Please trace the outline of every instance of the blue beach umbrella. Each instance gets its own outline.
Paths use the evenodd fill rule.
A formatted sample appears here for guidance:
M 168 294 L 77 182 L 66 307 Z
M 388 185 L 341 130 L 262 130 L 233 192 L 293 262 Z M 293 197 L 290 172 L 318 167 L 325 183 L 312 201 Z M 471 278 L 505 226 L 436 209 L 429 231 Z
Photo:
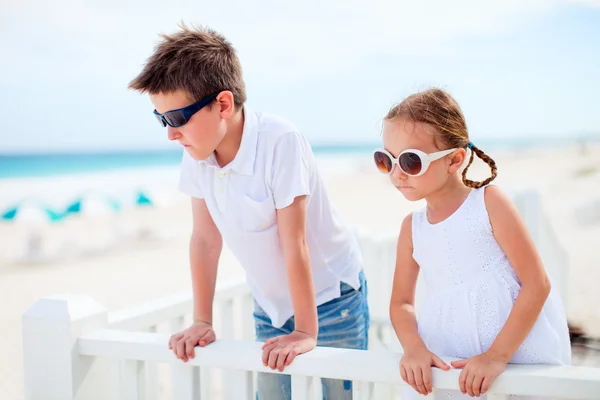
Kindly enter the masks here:
M 52 222 L 52 223 L 61 221 L 64 218 L 64 214 L 56 211 L 45 205 L 37 203 L 25 202 L 11 207 L 3 212 L 1 218 L 5 222 Z
M 169 191 L 159 187 L 160 188 L 148 188 L 138 189 L 135 195 L 134 202 L 134 206 L 141 208 L 148 208 L 163 209 L 168 207 L 173 204 L 173 196 L 169 192 Z
M 44 239 L 47 233 L 46 229 L 49 224 L 55 225 L 62 221 L 65 214 L 56 211 L 46 205 L 36 201 L 26 200 L 1 212 L 0 217 L 0 225 L 5 225 L 10 226 L 11 232 L 9 234 L 25 241 L 13 244 L 18 248 L 24 246 L 24 253 L 23 255 L 26 260 L 32 260 L 43 256 L 45 249 L 44 245 L 45 241 Z M 11 230 L 18 226 L 25 229 L 25 236 L 21 238 L 20 230 Z
M 103 215 L 120 212 L 121 208 L 121 204 L 117 201 L 111 198 L 107 197 L 86 196 L 82 196 L 69 203 L 65 209 L 64 213 L 67 215 Z
M 142 192 L 138 192 L 136 196 L 135 204 L 138 206 L 143 206 L 141 207 L 148 206 L 154 206 L 154 202 L 153 201 L 147 193 Z

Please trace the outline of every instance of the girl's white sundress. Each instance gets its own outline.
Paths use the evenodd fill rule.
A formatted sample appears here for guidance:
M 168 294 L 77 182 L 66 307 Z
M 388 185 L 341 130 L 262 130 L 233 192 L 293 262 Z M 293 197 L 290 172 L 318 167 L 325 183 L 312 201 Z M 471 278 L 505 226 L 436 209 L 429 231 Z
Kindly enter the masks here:
M 520 282 L 507 257 L 494 237 L 484 200 L 485 188 L 473 189 L 457 211 L 440 223 L 430 225 L 425 209 L 413 213 L 412 222 L 413 257 L 420 267 L 420 275 L 425 284 L 426 294 L 417 310 L 418 327 L 419 333 L 429 350 L 439 356 L 466 358 L 480 354 L 489 348 L 507 320 L 520 289 Z M 509 363 L 528 364 L 570 364 L 571 350 L 565 312 L 558 294 L 552 290 L 532 330 L 512 358 Z M 472 398 L 457 391 L 442 393 L 438 391 L 435 399 L 455 399 Z M 413 397 L 404 395 L 403 399 Z

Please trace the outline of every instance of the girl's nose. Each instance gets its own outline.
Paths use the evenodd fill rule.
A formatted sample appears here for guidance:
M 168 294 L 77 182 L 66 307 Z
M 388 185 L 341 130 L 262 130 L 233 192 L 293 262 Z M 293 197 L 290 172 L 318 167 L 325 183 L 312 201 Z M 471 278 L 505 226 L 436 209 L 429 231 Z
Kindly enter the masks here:
M 402 171 L 402 170 L 398 165 L 394 164 L 393 166 L 392 173 L 392 177 L 399 180 L 403 180 L 407 179 L 408 175 Z

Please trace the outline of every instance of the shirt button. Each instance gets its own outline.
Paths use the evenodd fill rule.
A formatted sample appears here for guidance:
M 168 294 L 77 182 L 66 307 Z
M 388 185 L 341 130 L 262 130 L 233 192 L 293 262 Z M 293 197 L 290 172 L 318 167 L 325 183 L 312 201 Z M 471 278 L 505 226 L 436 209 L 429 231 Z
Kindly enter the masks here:
M 223 193 L 224 191 L 224 189 L 222 188 L 220 188 L 218 189 L 220 193 Z

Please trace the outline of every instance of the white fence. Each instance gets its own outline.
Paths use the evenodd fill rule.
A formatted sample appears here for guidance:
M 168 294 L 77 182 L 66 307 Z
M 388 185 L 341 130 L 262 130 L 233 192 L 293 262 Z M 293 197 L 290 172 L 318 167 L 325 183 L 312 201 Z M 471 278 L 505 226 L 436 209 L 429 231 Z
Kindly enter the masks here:
M 170 333 L 178 331 L 188 324 L 192 307 L 191 294 L 180 294 L 128 309 L 110 313 L 92 299 L 84 296 L 63 295 L 39 300 L 23 315 L 23 334 L 26 400 L 98 399 L 147 400 L 170 399 L 180 400 L 203 399 L 254 399 L 255 372 L 274 372 L 262 365 L 260 344 L 253 341 L 252 298 L 244 281 L 218 285 L 215 297 L 215 323 L 218 340 L 205 348 L 197 349 L 197 357 L 186 364 L 176 359 L 167 346 Z M 376 237 L 360 232 L 358 237 L 365 260 L 365 267 L 369 284 L 370 306 L 373 320 L 370 351 L 321 348 L 300 356 L 284 372 L 292 375 L 292 388 L 294 400 L 319 398 L 320 377 L 353 380 L 354 399 L 390 399 L 395 397 L 402 382 L 398 371 L 401 349 L 390 328 L 387 314 L 395 256 L 396 235 Z M 575 367 L 539 366 L 510 366 L 493 385 L 488 399 L 505 399 L 510 394 L 570 399 L 600 399 L 600 369 Z M 566 267 L 566 258 L 550 234 L 537 197 L 533 192 L 514 197 L 530 228 L 554 282 L 562 278 Z M 445 372 L 435 369 L 432 374 L 435 389 L 458 389 L 458 369 Z M 418 297 L 422 296 L 424 289 L 420 287 Z M 564 286 L 558 286 L 562 296 Z

